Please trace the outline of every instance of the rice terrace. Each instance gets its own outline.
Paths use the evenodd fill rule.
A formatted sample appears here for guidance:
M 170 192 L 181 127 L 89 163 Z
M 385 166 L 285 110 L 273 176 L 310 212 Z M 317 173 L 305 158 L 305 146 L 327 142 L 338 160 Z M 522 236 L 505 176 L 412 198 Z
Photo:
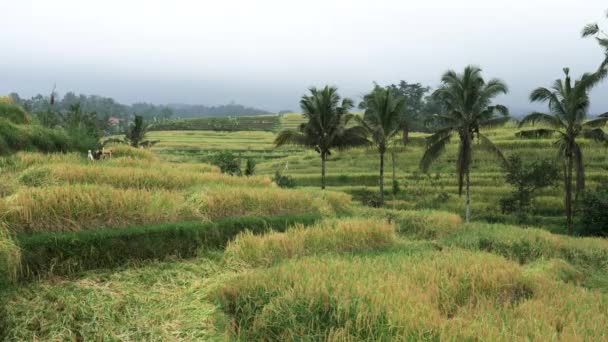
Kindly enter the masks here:
M 331 78 L 299 89 L 289 110 L 274 104 L 289 87 L 269 89 L 268 105 L 245 106 L 226 100 L 226 105 L 197 105 L 156 98 L 150 103 L 58 91 L 60 81 L 45 93 L 47 84 L 24 87 L 17 77 L 0 92 L 0 153 L 0 341 L 608 341 L 608 106 L 605 87 L 608 81 L 608 21 L 604 15 L 596 23 L 570 27 L 576 44 L 590 45 L 596 55 L 577 53 L 552 56 L 574 66 L 552 70 L 553 79 L 534 76 L 531 89 L 520 89 L 495 75 L 496 65 L 486 68 L 467 63 L 434 71 L 432 82 L 401 81 L 409 68 L 390 72 L 393 81 L 368 81 L 366 90 L 354 93 L 355 78 L 339 78 L 346 86 L 334 86 Z M 162 6 L 136 20 L 149 29 L 161 24 L 145 20 L 163 14 L 172 19 L 168 32 L 215 27 L 221 38 L 238 40 L 250 28 L 215 26 L 180 19 L 197 17 Z M 375 24 L 391 15 L 365 2 L 350 5 L 348 18 L 366 18 Z M 190 11 L 207 10 L 253 21 L 231 7 L 188 4 Z M 279 43 L 281 28 L 259 24 L 260 44 Z M 550 11 L 574 13 L 593 23 L 593 10 L 563 3 Z M 335 51 L 322 39 L 315 51 L 328 52 L 328 66 L 310 57 L 323 71 L 345 67 L 330 61 Z M 128 70 L 160 78 L 157 60 Z M 239 5 L 261 15 L 264 8 L 274 8 L 276 14 L 293 13 L 275 3 L 250 7 L 244 2 Z M 127 25 L 141 50 L 146 52 L 149 34 Z M 380 1 L 397 12 L 408 9 L 445 11 L 439 7 L 426 8 Z M 247 63 L 224 51 L 220 59 L 238 69 Z M 18 4 L 4 8 L 21 17 L 35 9 Z M 89 74 L 100 90 L 114 75 Z M 383 39 L 368 39 L 366 29 L 349 28 L 372 46 Z M 141 89 L 156 95 L 163 85 L 145 81 Z M 116 98 L 129 99 L 129 86 L 116 85 Z M 175 47 L 176 54 L 204 56 L 200 50 Z M 234 52 L 235 48 L 210 39 L 207 46 Z M 87 5 L 109 18 L 123 17 L 96 5 Z M 242 98 L 258 101 L 262 85 L 246 94 Z M 483 14 L 488 9 L 473 1 L 464 7 Z M 119 69 L 127 73 L 127 61 L 108 57 Z M 124 13 L 137 14 L 143 5 L 128 4 Z M 293 62 L 282 61 L 275 66 L 288 73 Z M 77 20 L 53 10 L 53 14 L 70 22 Z M 80 84 L 64 75 L 58 78 L 67 84 Z M 231 75 L 217 59 L 213 67 Z M 326 18 L 305 6 L 299 10 Z M 295 46 L 283 41 L 288 55 Z M 299 31 L 301 41 L 314 39 Z M 218 80 L 218 99 L 225 89 Z M 593 67 L 581 71 L 582 60 Z M 297 79 L 310 80 L 293 69 Z M 83 52 L 78 58 L 98 58 Z M 165 71 L 179 73 L 181 65 Z M 531 77 L 517 72 L 509 77 Z

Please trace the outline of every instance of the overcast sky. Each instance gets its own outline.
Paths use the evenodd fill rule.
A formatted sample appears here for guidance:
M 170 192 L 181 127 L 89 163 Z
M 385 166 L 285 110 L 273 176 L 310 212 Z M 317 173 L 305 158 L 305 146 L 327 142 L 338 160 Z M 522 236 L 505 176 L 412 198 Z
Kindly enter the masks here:
M 233 101 L 270 110 L 297 109 L 298 100 L 309 86 L 331 84 L 339 87 L 343 95 L 356 98 L 371 88 L 373 80 L 384 85 L 402 80 L 436 86 L 442 73 L 449 69 L 461 70 L 467 63 L 482 66 L 486 77 L 497 77 L 506 81 L 512 91 L 500 100 L 517 111 L 530 108 L 526 97 L 534 87 L 549 85 L 560 76 L 563 66 L 569 66 L 575 75 L 596 69 L 602 58 L 602 52 L 594 41 L 580 38 L 580 31 L 585 24 L 596 21 L 608 25 L 604 15 L 608 3 L 604 0 L 426 0 L 422 1 L 390 0 L 316 0 L 294 1 L 285 0 L 145 1 L 134 0 L 74 1 L 61 0 L 19 1 L 0 0 L 0 94 L 14 91 L 28 97 L 38 93 L 49 93 L 55 82 L 60 93 L 72 90 L 78 93 L 97 94 L 112 97 L 123 103 L 143 101 L 159 104 L 173 102 L 214 105 Z M 608 111 L 608 81 L 592 93 L 593 111 Z

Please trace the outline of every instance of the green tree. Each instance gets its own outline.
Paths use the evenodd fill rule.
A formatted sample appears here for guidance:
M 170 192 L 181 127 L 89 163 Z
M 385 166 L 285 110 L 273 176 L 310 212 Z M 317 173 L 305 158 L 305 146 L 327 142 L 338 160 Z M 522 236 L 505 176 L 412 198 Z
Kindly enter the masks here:
M 325 189 L 326 158 L 331 155 L 331 150 L 335 148 L 342 149 L 367 144 L 362 127 L 347 127 L 348 122 L 354 117 L 348 113 L 353 106 L 353 101 L 347 98 L 341 100 L 336 87 L 326 86 L 322 89 L 310 88 L 310 95 L 304 95 L 300 101 L 300 106 L 307 121 L 300 126 L 298 130 L 284 130 L 278 134 L 274 142 L 277 147 L 289 144 L 302 146 L 314 149 L 321 157 L 321 188 Z
M 433 93 L 433 97 L 445 108 L 446 113 L 433 115 L 439 129 L 427 139 L 427 146 L 420 163 L 421 169 L 426 173 L 430 166 L 442 153 L 453 136 L 457 134 L 459 139 L 458 153 L 456 165 L 458 178 L 459 194 L 462 195 L 463 183 L 465 188 L 465 221 L 470 222 L 470 172 L 473 148 L 473 140 L 476 136 L 479 142 L 478 146 L 496 155 L 504 163 L 505 158 L 498 148 L 484 135 L 480 133 L 480 128 L 503 124 L 509 120 L 507 107 L 500 105 L 492 105 L 493 98 L 508 91 L 506 84 L 499 79 L 492 79 L 486 82 L 482 77 L 480 68 L 472 66 L 467 66 L 461 75 L 451 70 L 443 74 L 441 86 Z
M 520 121 L 520 128 L 526 124 L 543 123 L 548 125 L 549 129 L 544 129 L 558 135 L 556 143 L 558 150 L 558 158 L 563 161 L 565 196 L 565 207 L 568 231 L 572 234 L 573 224 L 573 203 L 572 192 L 573 170 L 576 175 L 576 184 L 575 188 L 576 196 L 584 189 L 585 181 L 583 153 L 576 139 L 585 136 L 594 136 L 599 139 L 605 133 L 600 129 L 608 122 L 608 117 L 602 117 L 587 121 L 587 115 L 590 103 L 588 92 L 606 76 L 606 71 L 602 69 L 594 73 L 586 73 L 573 83 L 568 68 L 564 68 L 565 78 L 556 80 L 550 89 L 542 87 L 534 90 L 530 96 L 530 102 L 548 103 L 549 114 L 536 112 L 528 115 Z
M 544 160 L 535 160 L 528 163 L 524 163 L 519 155 L 513 155 L 508 158 L 508 162 L 505 166 L 505 181 L 513 187 L 513 191 L 507 196 L 500 199 L 501 209 L 503 213 L 516 213 L 520 223 L 524 221 L 535 194 L 540 189 L 553 185 L 559 178 L 559 170 L 554 161 Z
M 148 124 L 144 122 L 143 116 L 139 115 L 135 115 L 134 120 L 129 126 L 126 131 L 125 135 L 125 139 L 131 146 L 135 147 L 139 147 L 143 143 L 146 138 L 147 133 L 149 126 Z
M 375 87 L 373 91 L 364 97 L 366 108 L 363 118 L 357 117 L 357 121 L 365 130 L 371 138 L 371 141 L 376 147 L 380 156 L 379 185 L 380 195 L 380 206 L 384 205 L 384 156 L 392 140 L 401 130 L 403 126 L 402 117 L 405 110 L 406 102 L 405 98 L 401 96 L 395 96 L 390 87 L 384 88 Z

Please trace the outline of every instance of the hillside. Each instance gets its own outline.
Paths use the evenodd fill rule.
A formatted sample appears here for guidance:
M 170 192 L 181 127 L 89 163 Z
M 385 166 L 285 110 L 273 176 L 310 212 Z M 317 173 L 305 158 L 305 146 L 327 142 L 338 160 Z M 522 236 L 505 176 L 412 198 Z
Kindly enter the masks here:
M 160 140 L 153 150 L 173 160 L 188 161 L 204 160 L 222 150 L 231 150 L 243 159 L 252 158 L 257 161 L 257 174 L 273 176 L 277 170 L 295 179 L 297 187 L 318 188 L 320 183 L 320 159 L 315 151 L 294 147 L 273 148 L 274 134 L 269 132 L 212 132 L 194 131 L 188 132 L 151 132 L 151 138 Z M 456 142 L 452 142 L 443 157 L 431 169 L 428 175 L 420 171 L 419 162 L 424 150 L 424 134 L 414 133 L 410 135 L 410 143 L 405 147 L 398 145 L 395 162 L 395 174 L 401 190 L 394 198 L 390 194 L 388 204 L 390 208 L 411 210 L 428 209 L 438 209 L 460 214 L 464 213 L 463 198 L 459 197 L 455 172 Z M 375 149 L 358 148 L 345 151 L 334 151 L 327 163 L 327 182 L 332 190 L 343 191 L 354 196 L 355 200 L 364 200 L 377 189 L 379 158 Z M 482 151 L 476 151 L 474 157 L 471 176 L 472 188 L 472 209 L 473 219 L 489 222 L 515 223 L 513 215 L 502 215 L 498 201 L 513 189 L 504 181 L 504 171 L 494 157 Z M 485 131 L 506 156 L 518 154 L 525 160 L 554 159 L 557 154 L 551 138 L 523 139 L 515 136 L 520 130 L 512 126 Z M 541 191 L 534 203 L 532 214 L 525 223 L 559 232 L 563 232 L 563 197 L 561 188 L 559 184 Z M 606 148 L 589 140 L 582 140 L 588 189 L 595 189 L 599 184 L 608 182 L 608 155 Z M 282 116 L 282 128 L 296 127 L 302 119 L 296 113 Z M 392 166 L 389 154 L 387 158 L 387 184 L 390 184 Z
M 114 146 L 114 158 L 89 163 L 81 154 L 52 154 L 20 153 L 8 158 L 10 168 L 1 170 L 4 178 L 12 180 L 2 193 L 0 209 L 5 225 L 0 233 L 1 337 L 6 340 L 231 340 L 291 340 L 301 338 L 317 340 L 472 339 L 504 341 L 526 339 L 603 340 L 608 319 L 608 241 L 597 238 L 575 238 L 552 234 L 544 230 L 485 223 L 463 224 L 460 216 L 446 211 L 377 209 L 360 206 L 344 193 L 311 189 L 280 189 L 265 176 L 235 177 L 219 173 L 217 167 L 196 162 L 169 162 L 147 150 Z M 337 165 L 346 156 L 345 152 L 332 161 Z M 302 152 L 290 158 L 304 158 L 308 154 Z M 274 162 L 261 168 L 269 172 Z

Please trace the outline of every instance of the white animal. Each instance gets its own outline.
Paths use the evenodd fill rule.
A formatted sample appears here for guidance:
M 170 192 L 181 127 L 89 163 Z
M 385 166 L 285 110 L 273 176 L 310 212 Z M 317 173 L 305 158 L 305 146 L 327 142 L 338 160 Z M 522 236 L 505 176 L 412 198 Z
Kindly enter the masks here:
M 88 150 L 88 159 L 92 161 L 94 160 L 92 153 L 92 151 L 90 150 Z

